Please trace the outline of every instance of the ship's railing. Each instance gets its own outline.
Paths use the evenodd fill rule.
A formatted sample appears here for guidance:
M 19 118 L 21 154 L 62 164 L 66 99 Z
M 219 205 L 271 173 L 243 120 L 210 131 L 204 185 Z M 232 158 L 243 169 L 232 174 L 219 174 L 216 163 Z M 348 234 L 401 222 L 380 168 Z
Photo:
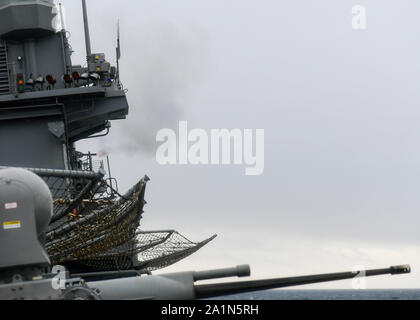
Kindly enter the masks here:
M 76 219 L 80 216 L 82 211 L 90 210 L 90 206 L 97 205 L 101 205 L 112 200 L 118 193 L 104 179 L 106 173 L 102 168 L 98 172 L 88 171 L 77 171 L 49 169 L 31 168 L 23 168 L 26 170 L 33 172 L 42 178 L 48 186 L 51 192 L 54 203 L 54 207 L 52 221 L 52 225 L 63 219 Z M 8 167 L 0 167 L 0 170 L 10 168 Z
M 118 192 L 115 190 L 110 190 L 111 187 L 103 180 L 106 174 L 104 170 L 99 170 L 98 172 L 88 171 L 76 171 L 33 168 L 23 168 L 34 173 L 42 178 L 48 186 L 51 192 L 54 202 L 54 207 L 52 223 L 55 223 L 61 219 L 72 215 L 77 216 L 82 205 L 84 201 L 100 201 L 111 200 L 111 197 Z M 0 170 L 9 168 L 7 167 L 0 167 Z
M 111 193 L 115 190 L 118 194 L 118 183 L 116 179 L 112 177 L 111 173 L 111 169 L 109 156 L 104 153 L 93 153 L 89 152 L 85 154 L 78 152 L 75 154 L 77 158 L 74 164 L 76 166 L 82 171 L 95 172 L 101 172 L 105 170 L 107 171 L 107 178 L 105 179 L 111 188 Z M 112 196 L 115 194 L 110 194 Z

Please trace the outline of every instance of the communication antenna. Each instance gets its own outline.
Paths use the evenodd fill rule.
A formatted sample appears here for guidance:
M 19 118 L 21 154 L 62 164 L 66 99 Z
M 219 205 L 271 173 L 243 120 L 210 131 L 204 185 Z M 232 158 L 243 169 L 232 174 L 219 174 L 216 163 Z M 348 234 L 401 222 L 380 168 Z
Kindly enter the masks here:
M 66 28 L 65 25 L 63 12 L 62 3 L 59 3 L 59 9 L 61 24 L 61 31 L 65 31 Z
M 66 58 L 65 47 L 65 40 L 64 42 L 65 34 L 65 26 L 63 10 L 62 4 L 60 1 L 59 5 L 60 23 L 61 30 L 60 34 L 62 45 L 62 47 L 63 65 L 65 72 L 68 72 L 67 57 Z
M 86 53 L 88 57 L 91 55 L 91 45 L 89 27 L 88 16 L 87 11 L 86 0 L 82 0 L 83 13 L 84 25 L 85 36 L 86 48 Z
M 116 54 L 117 72 L 116 78 L 117 78 L 118 85 L 120 85 L 120 74 L 119 61 L 121 57 L 121 53 L 120 38 L 120 23 L 118 18 L 117 27 L 117 43 Z

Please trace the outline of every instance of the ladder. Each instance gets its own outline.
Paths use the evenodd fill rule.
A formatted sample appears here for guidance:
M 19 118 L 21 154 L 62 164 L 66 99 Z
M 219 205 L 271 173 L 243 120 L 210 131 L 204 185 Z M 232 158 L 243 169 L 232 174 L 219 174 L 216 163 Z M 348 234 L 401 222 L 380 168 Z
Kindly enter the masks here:
M 9 71 L 8 66 L 7 51 L 6 44 L 0 40 L 0 95 L 3 95 L 10 94 Z

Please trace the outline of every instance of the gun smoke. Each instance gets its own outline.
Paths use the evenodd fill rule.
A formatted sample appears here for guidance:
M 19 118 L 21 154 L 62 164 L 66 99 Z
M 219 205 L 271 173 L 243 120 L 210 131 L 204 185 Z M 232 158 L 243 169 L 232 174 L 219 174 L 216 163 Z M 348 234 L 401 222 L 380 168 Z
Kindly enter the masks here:
M 205 74 L 208 57 L 208 37 L 204 31 L 192 27 L 178 28 L 170 24 L 154 24 L 141 27 L 141 31 L 136 36 L 135 41 L 123 42 L 123 58 L 121 62 L 121 68 L 128 91 L 127 95 L 130 106 L 130 114 L 124 122 L 114 122 L 111 140 L 104 151 L 122 152 L 130 155 L 141 153 L 152 155 L 156 152 L 156 133 L 163 128 L 176 128 L 180 120 L 184 118 L 187 113 L 192 94 L 203 79 Z

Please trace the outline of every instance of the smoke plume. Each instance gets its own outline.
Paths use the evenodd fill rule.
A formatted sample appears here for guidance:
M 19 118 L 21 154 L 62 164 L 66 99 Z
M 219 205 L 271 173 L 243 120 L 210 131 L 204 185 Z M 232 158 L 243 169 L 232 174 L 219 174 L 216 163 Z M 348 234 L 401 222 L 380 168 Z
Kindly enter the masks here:
M 179 28 L 169 24 L 154 24 L 135 28 L 141 32 L 132 39 L 124 39 L 121 75 L 124 87 L 129 90 L 127 94 L 130 106 L 130 113 L 127 120 L 113 123 L 113 129 L 108 146 L 107 151 L 123 152 L 128 154 L 143 153 L 153 154 L 156 149 L 156 133 L 163 128 L 176 128 L 179 122 L 187 115 L 193 93 L 203 79 L 207 65 L 208 55 L 208 38 L 206 33 L 193 27 Z

